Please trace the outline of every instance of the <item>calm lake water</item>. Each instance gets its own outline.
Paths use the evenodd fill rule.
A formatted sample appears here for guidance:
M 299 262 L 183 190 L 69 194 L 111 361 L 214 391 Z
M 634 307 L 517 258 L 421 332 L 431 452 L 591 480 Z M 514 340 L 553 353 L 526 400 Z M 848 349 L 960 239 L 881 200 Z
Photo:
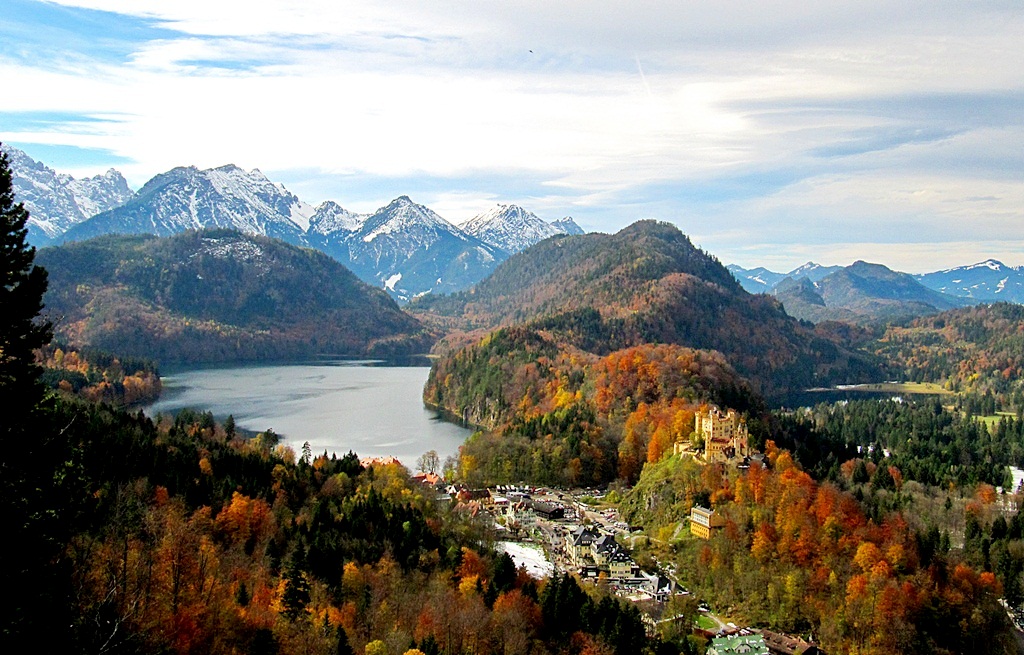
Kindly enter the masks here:
M 172 413 L 186 407 L 212 412 L 219 421 L 233 414 L 237 425 L 248 430 L 261 431 L 271 428 L 299 454 L 304 441 L 309 441 L 314 455 L 327 451 L 342 455 L 353 449 L 360 457 L 394 455 L 411 470 L 421 454 L 429 450 L 436 450 L 443 463 L 445 456 L 457 454 L 458 448 L 471 433 L 468 429 L 443 420 L 422 404 L 422 390 L 429 372 L 427 366 L 398 366 L 367 362 L 334 361 L 324 363 L 210 368 L 176 371 L 162 377 L 164 390 L 160 401 L 144 409 L 147 414 Z

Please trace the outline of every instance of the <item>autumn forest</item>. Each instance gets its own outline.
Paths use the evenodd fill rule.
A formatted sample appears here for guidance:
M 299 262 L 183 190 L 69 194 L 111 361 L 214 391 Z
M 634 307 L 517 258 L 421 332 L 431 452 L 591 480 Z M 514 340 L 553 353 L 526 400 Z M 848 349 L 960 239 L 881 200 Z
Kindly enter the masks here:
M 981 305 L 891 324 L 853 325 L 796 321 L 772 297 L 747 295 L 720 263 L 669 225 L 643 220 L 617 235 L 556 236 L 512 258 L 473 291 L 416 301 L 404 310 L 322 255 L 228 232 L 197 232 L 170 238 L 106 238 L 37 253 L 25 240 L 27 212 L 14 198 L 5 155 L 0 158 L 1 317 L 0 322 L 0 486 L 2 519 L 11 529 L 0 577 L 7 599 L 0 620 L 3 652 L 408 655 L 704 654 L 708 635 L 698 627 L 698 600 L 732 622 L 812 638 L 829 653 L 1013 653 L 1020 638 L 1010 615 L 1024 603 L 1024 522 L 1012 471 L 1024 468 L 1024 307 L 1008 304 Z M 605 578 L 589 583 L 571 571 L 535 578 L 500 549 L 495 522 L 472 503 L 443 501 L 400 463 L 362 464 L 357 453 L 294 452 L 270 429 L 252 434 L 201 409 L 148 417 L 138 407 L 161 395 L 159 365 L 171 361 L 251 361 L 328 351 L 355 356 L 404 354 L 432 348 L 435 357 L 423 395 L 425 404 L 477 430 L 445 470 L 449 481 L 473 490 L 503 484 L 591 490 L 629 526 L 619 540 L 642 569 L 656 573 L 668 566 L 689 592 L 663 601 L 657 624 L 642 606 L 616 595 Z M 712 406 L 739 412 L 757 458 L 722 461 L 707 457 L 694 417 Z M 788 395 L 812 387 L 896 379 L 902 392 L 793 404 Z M 707 540 L 685 529 L 694 504 L 714 510 L 723 525 Z M 264 259 L 225 260 L 222 248 Z

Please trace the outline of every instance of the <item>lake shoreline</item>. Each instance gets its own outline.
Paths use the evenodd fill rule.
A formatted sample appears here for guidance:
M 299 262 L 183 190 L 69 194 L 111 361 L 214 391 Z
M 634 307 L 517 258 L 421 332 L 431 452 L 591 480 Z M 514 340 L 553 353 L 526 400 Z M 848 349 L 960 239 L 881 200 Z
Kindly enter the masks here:
M 187 408 L 210 412 L 220 421 L 231 415 L 239 427 L 251 433 L 272 429 L 282 437 L 282 442 L 298 451 L 307 440 L 314 453 L 333 452 L 339 457 L 352 450 L 362 457 L 395 457 L 411 468 L 419 455 L 434 449 L 442 459 L 456 454 L 472 430 L 425 406 L 421 395 L 429 370 L 426 359 L 418 358 L 420 363 L 330 358 L 316 361 L 209 366 L 172 369 L 161 376 L 165 391 L 159 400 L 141 408 L 146 415 L 167 414 Z

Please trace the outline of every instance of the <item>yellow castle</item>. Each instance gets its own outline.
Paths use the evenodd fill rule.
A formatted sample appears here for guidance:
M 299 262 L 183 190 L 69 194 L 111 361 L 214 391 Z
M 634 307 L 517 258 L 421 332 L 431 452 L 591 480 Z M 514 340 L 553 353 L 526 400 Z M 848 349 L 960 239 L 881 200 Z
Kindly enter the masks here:
M 749 436 L 745 420 L 736 411 L 731 409 L 723 413 L 718 407 L 711 405 L 705 410 L 698 411 L 695 416 L 695 422 L 694 433 L 703 439 L 705 451 L 705 458 L 708 462 L 715 461 L 723 461 L 736 457 L 745 457 L 749 455 Z M 676 444 L 676 452 L 680 452 L 680 444 Z

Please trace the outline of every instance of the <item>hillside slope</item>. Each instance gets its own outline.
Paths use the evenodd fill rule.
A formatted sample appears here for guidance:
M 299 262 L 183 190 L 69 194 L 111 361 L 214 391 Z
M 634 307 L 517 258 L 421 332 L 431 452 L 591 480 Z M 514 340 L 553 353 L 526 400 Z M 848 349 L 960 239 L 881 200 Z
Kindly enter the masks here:
M 327 255 L 274 240 L 225 230 L 207 230 L 160 238 L 149 236 L 107 236 L 39 251 L 36 261 L 50 272 L 50 288 L 45 298 L 47 314 L 55 318 L 58 337 L 76 345 L 89 345 L 129 355 L 169 362 L 239 361 L 310 356 L 320 354 L 354 356 L 423 353 L 433 341 L 417 320 L 402 312 L 383 291 L 372 289 Z
M 437 321 L 458 321 L 467 329 L 491 328 L 531 321 L 573 346 L 599 355 L 646 343 L 667 343 L 720 352 L 740 374 L 748 378 L 756 391 L 771 396 L 789 390 L 833 382 L 872 377 L 873 364 L 787 316 L 778 302 L 766 296 L 748 294 L 717 260 L 693 246 L 689 239 L 672 225 L 642 220 L 613 235 L 594 234 L 552 238 L 510 258 L 471 291 L 412 304 L 411 310 Z
M 1024 407 L 1024 306 L 1011 303 L 996 303 L 952 310 L 931 316 L 921 317 L 903 326 L 890 326 L 882 337 L 870 346 L 876 353 L 892 362 L 901 379 L 939 383 L 956 392 L 993 395 L 1006 407 Z

